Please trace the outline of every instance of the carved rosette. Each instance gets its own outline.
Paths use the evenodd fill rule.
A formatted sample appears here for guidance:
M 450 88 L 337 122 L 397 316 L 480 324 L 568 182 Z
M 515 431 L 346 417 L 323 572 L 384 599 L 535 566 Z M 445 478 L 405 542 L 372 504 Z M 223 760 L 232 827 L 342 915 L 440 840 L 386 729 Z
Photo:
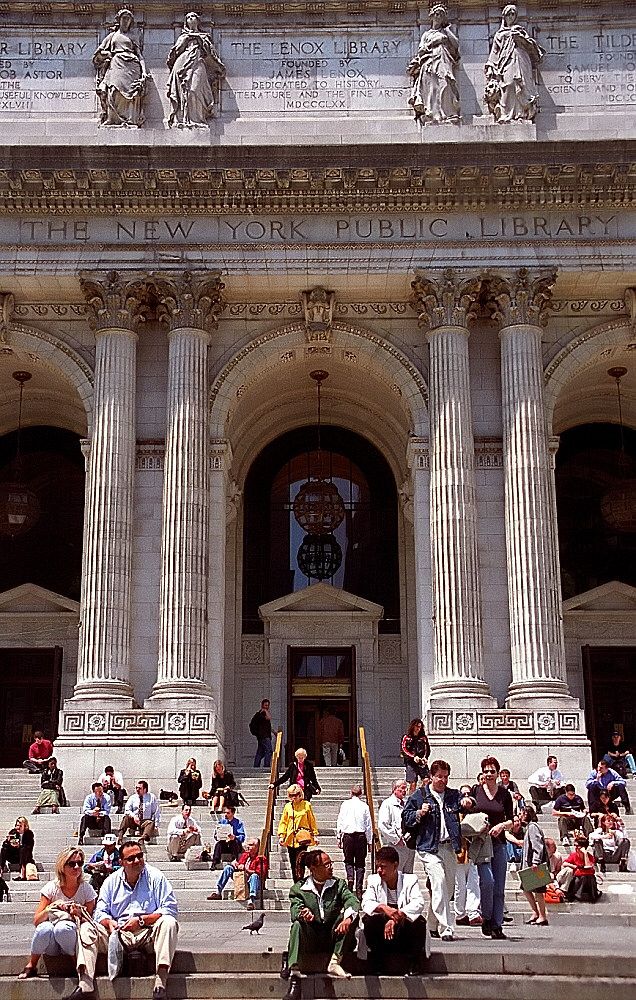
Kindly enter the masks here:
M 208 332 L 217 327 L 219 317 L 226 307 L 226 301 L 223 295 L 224 284 L 220 279 L 220 272 L 212 272 L 200 275 L 187 271 L 182 274 L 168 277 L 154 276 L 154 281 L 157 297 L 157 319 L 171 331 L 178 329 L 199 329 Z
M 521 268 L 511 276 L 499 276 L 485 279 L 490 295 L 494 319 L 504 327 L 516 325 L 546 326 L 549 316 L 549 308 L 557 275 L 556 270 L 542 270 L 534 273 L 526 268 Z
M 106 330 L 120 329 L 134 332 L 139 324 L 147 319 L 151 310 L 152 288 L 147 276 L 137 276 L 133 278 L 123 278 L 117 271 L 110 271 L 102 278 L 84 274 L 80 275 L 80 285 L 87 304 L 87 317 L 90 328 L 97 333 Z
M 477 300 L 481 282 L 477 277 L 460 278 L 453 269 L 446 269 L 439 276 L 429 277 L 421 272 L 417 272 L 415 280 L 411 283 L 412 293 L 409 301 L 411 306 L 418 314 L 418 324 L 425 329 L 435 329 L 442 326 L 466 327 L 476 314 Z
M 12 318 L 15 306 L 15 301 L 12 293 L 0 293 L 0 344 L 6 343 L 10 328 Z

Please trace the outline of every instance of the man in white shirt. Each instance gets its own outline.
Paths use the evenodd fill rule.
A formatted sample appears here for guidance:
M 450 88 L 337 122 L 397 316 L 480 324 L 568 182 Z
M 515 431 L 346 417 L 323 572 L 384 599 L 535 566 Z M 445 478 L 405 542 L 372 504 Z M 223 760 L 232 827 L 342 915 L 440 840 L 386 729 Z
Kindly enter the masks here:
M 124 803 L 126 792 L 122 773 L 115 770 L 112 765 L 107 765 L 98 779 L 102 784 L 106 793 L 111 797 L 111 805 L 116 807 L 116 812 L 121 815 L 124 810 Z
M 546 767 L 540 768 L 528 777 L 529 792 L 538 815 L 542 810 L 542 804 L 554 800 L 561 794 L 565 781 L 563 774 L 558 769 L 558 761 L 556 756 L 547 756 Z
M 384 846 L 376 854 L 376 874 L 370 876 L 362 901 L 361 909 L 362 915 L 361 926 L 356 934 L 358 958 L 365 959 L 369 951 L 369 972 L 376 975 L 386 971 L 386 960 L 395 955 L 408 962 L 410 974 L 421 974 L 424 962 L 430 954 L 430 941 L 424 917 L 425 902 L 416 875 L 403 873 L 399 869 L 399 854 L 393 846 Z
M 371 846 L 373 837 L 371 817 L 368 805 L 361 800 L 362 786 L 357 784 L 351 787 L 351 797 L 341 804 L 336 825 L 336 832 L 339 844 L 343 849 L 348 886 L 353 892 L 355 876 L 355 893 L 361 900 L 367 850 Z
M 201 845 L 201 829 L 197 823 L 191 816 L 192 806 L 184 805 L 180 814 L 175 815 L 171 820 L 167 832 L 167 853 L 171 861 L 178 861 L 183 859 L 189 847 Z
M 378 816 L 378 830 L 383 846 L 393 846 L 397 851 L 399 856 L 399 871 L 409 874 L 413 874 L 415 850 L 408 848 L 404 841 L 401 822 L 405 799 L 408 786 L 406 780 L 398 779 L 392 782 L 392 794 L 381 803 Z
M 132 836 L 144 841 L 148 841 L 157 835 L 160 821 L 160 808 L 157 799 L 148 789 L 148 783 L 144 780 L 139 780 L 136 785 L 136 793 L 130 796 L 126 804 L 125 812 L 118 831 L 118 838 L 120 845 L 125 833 L 130 830 Z

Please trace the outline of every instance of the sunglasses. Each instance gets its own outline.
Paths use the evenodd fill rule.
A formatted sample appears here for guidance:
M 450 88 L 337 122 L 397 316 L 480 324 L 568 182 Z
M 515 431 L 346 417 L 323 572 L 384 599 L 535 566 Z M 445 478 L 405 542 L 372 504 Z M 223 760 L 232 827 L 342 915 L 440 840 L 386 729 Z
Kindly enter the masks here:
M 78 860 L 74 861 L 70 860 L 65 863 L 65 867 L 74 868 L 82 868 L 83 864 L 83 862 Z
M 135 863 L 140 862 L 144 860 L 144 856 L 141 852 L 136 854 L 122 859 L 123 863 Z

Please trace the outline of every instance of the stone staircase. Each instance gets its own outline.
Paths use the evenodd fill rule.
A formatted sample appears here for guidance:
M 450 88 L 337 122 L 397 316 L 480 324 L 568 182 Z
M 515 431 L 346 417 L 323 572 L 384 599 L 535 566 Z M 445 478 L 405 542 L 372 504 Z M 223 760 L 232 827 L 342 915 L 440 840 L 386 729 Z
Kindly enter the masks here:
M 460 939 L 453 944 L 437 943 L 426 978 L 406 981 L 396 977 L 355 977 L 351 981 L 335 982 L 322 976 L 309 977 L 302 989 L 306 999 L 376 997 L 394 1000 L 404 997 L 437 997 L 457 1000 L 491 1000 L 495 997 L 546 1000 L 559 994 L 559 1000 L 606 999 L 608 989 L 623 1000 L 636 1000 L 636 875 L 611 872 L 606 875 L 603 898 L 594 908 L 570 903 L 550 908 L 551 927 L 540 930 L 524 926 L 529 910 L 514 876 L 508 875 L 506 891 L 507 908 L 514 921 L 507 926 L 509 942 L 493 942 L 483 937 L 477 928 L 461 928 Z M 269 877 L 264 900 L 266 919 L 262 934 L 252 937 L 240 930 L 249 918 L 244 903 L 234 902 L 231 882 L 221 901 L 211 902 L 205 898 L 216 884 L 218 873 L 186 870 L 183 863 L 169 862 L 165 849 L 165 830 L 177 807 L 163 806 L 160 842 L 148 847 L 148 861 L 165 871 L 174 887 L 180 906 L 179 950 L 169 984 L 170 998 L 281 997 L 286 987 L 277 974 L 289 927 L 288 895 L 291 879 L 286 850 L 279 848 L 274 829 Z M 32 915 L 40 893 L 41 883 L 10 882 L 11 902 L 0 904 L 3 946 L 0 961 L 0 997 L 15 1000 L 36 1000 L 65 995 L 74 987 L 72 978 L 37 979 L 19 983 L 14 980 L 29 951 Z M 57 853 L 65 844 L 76 843 L 80 804 L 75 802 L 57 815 L 30 815 L 39 791 L 39 778 L 20 770 L 0 770 L 0 833 L 9 829 L 18 814 L 27 814 L 34 833 L 41 880 L 49 879 Z M 320 845 L 334 858 L 336 875 L 344 875 L 342 856 L 336 844 L 335 825 L 339 806 L 361 774 L 358 768 L 319 769 L 318 775 L 324 791 L 312 801 L 320 830 Z M 239 786 L 249 805 L 240 811 L 249 837 L 259 836 L 263 825 L 268 774 L 249 770 L 236 772 Z M 153 981 L 142 977 L 133 981 L 123 978 L 112 985 L 103 977 L 98 980 L 99 998 L 149 998 Z M 400 768 L 380 768 L 373 773 L 375 805 L 389 793 L 392 779 L 403 774 Z M 198 804 L 193 811 L 204 831 L 204 840 L 212 839 L 213 822 L 206 807 Z M 541 819 L 545 831 L 556 838 L 556 820 L 546 815 Z M 607 939 L 623 957 L 607 966 Z M 636 817 L 627 817 L 629 835 L 636 844 Z M 277 803 L 275 828 L 285 799 L 283 788 Z M 616 972 L 617 976 L 597 975 L 602 971 Z M 87 856 L 98 847 L 85 846 Z

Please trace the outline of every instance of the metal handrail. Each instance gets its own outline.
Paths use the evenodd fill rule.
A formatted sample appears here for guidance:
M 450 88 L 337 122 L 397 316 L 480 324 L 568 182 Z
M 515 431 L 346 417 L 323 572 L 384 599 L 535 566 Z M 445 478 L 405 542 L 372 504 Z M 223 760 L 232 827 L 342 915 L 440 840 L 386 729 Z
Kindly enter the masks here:
M 381 845 L 379 834 L 376 821 L 374 800 L 373 799 L 373 791 L 370 756 L 367 748 L 366 741 L 365 731 L 363 726 L 359 726 L 359 737 L 362 757 L 363 789 L 371 817 L 372 831 L 371 858 L 371 870 L 375 872 L 375 852 Z
M 275 784 L 277 782 L 282 745 L 283 730 L 278 730 L 276 734 L 271 763 L 269 785 L 267 799 L 265 820 L 259 843 L 259 856 L 267 859 L 268 863 L 271 849 L 271 842 L 273 833 L 274 811 L 278 790 Z M 263 909 L 264 893 L 264 883 L 263 872 L 261 868 L 260 889 L 260 908 Z

